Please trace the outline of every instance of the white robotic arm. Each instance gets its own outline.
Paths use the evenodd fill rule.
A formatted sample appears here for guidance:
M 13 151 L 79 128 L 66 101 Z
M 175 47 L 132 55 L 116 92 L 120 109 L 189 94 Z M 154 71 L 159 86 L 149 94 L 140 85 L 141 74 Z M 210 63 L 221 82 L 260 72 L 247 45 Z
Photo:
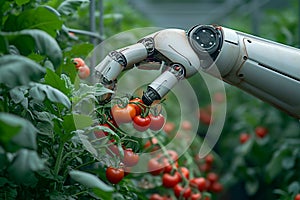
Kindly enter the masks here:
M 201 70 L 215 76 L 214 68 L 217 67 L 223 81 L 236 86 L 269 103 L 295 117 L 300 119 L 300 50 L 230 29 L 218 26 L 206 25 L 196 25 L 187 32 L 179 29 L 166 29 L 152 34 L 142 39 L 138 43 L 110 53 L 96 68 L 96 75 L 99 81 L 105 85 L 109 85 L 113 84 L 120 72 L 130 68 L 135 64 L 145 60 L 152 61 L 165 61 L 169 67 L 160 76 L 149 85 L 147 90 L 142 97 L 144 103 L 150 105 L 155 100 L 161 99 L 180 79 L 189 77 Z

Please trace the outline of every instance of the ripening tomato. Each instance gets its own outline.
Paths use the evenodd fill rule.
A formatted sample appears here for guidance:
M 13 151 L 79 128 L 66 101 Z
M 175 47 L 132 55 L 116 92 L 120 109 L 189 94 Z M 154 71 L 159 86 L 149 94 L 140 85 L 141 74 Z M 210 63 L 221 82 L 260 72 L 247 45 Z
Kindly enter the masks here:
M 72 60 L 72 61 L 75 65 L 76 69 L 80 69 L 78 68 L 85 66 L 85 63 L 83 59 L 79 58 L 75 58 L 73 59 Z
M 189 173 L 190 173 L 188 169 L 185 167 L 180 167 L 176 173 L 179 175 L 180 179 L 180 181 L 182 181 L 182 177 L 181 174 L 187 179 L 189 179 Z
M 134 106 L 136 110 L 136 115 L 141 115 L 143 106 L 143 102 L 142 99 L 138 98 L 135 98 L 131 100 L 130 99 L 129 104 L 130 104 Z
M 255 128 L 255 132 L 256 134 L 259 138 L 263 138 L 267 135 L 268 131 L 268 129 L 264 127 L 260 126 L 259 126 Z
M 163 115 L 161 114 L 160 114 L 156 116 L 152 114 L 149 114 L 149 116 L 151 120 L 150 126 L 149 128 L 154 131 L 158 131 L 161 130 L 164 125 L 165 121 L 165 119 Z
M 190 187 L 186 187 L 184 188 L 179 184 L 177 184 L 173 189 L 174 193 L 177 198 L 181 197 L 185 197 L 183 198 L 188 199 L 191 195 L 192 190 L 191 189 Z
M 167 188 L 172 188 L 180 182 L 180 178 L 177 173 L 175 173 L 172 175 L 168 173 L 165 173 L 162 177 L 162 185 Z
M 124 170 L 121 168 L 115 168 L 110 166 L 110 167 L 107 168 L 106 173 L 106 177 L 109 182 L 113 184 L 117 184 L 118 183 L 123 179 L 124 175 Z
M 140 115 L 138 115 L 134 117 L 133 121 L 133 125 L 136 130 L 142 132 L 147 130 L 150 126 L 151 120 L 149 116 L 143 117 Z
M 164 200 L 164 197 L 158 194 L 152 194 L 149 199 L 150 200 Z
M 90 70 L 88 66 L 84 65 L 84 66 L 78 68 L 78 75 L 80 79 L 87 79 L 85 78 L 89 77 L 90 73 Z
M 202 124 L 210 125 L 212 123 L 211 114 L 207 111 L 203 109 L 200 109 L 199 114 L 199 118 L 200 122 L 204 123 Z
M 161 165 L 160 161 L 159 163 L 157 159 L 153 158 L 149 160 L 148 163 L 148 170 L 151 175 L 155 176 L 160 174 L 164 171 L 164 167 L 162 163 Z
M 132 151 L 132 149 L 125 149 L 124 152 L 124 156 L 122 160 L 122 161 L 126 166 L 131 167 L 137 165 L 137 164 L 139 160 L 139 155 Z
M 110 140 L 108 144 L 108 149 L 106 150 L 107 154 L 108 154 L 113 157 L 114 156 L 120 156 L 120 152 L 117 145 L 113 144 Z
M 119 124 L 132 122 L 133 119 L 136 115 L 136 111 L 135 107 L 131 104 L 127 104 L 125 107 L 121 107 L 117 104 L 113 106 L 111 110 L 111 113 L 115 122 L 119 125 Z

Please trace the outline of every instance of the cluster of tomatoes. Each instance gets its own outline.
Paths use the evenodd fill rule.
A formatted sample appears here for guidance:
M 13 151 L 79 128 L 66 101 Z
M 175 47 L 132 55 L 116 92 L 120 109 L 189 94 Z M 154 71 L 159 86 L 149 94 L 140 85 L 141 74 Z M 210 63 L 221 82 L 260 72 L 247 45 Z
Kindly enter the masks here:
M 77 71 L 78 71 L 78 75 L 80 79 L 87 79 L 85 78 L 89 77 L 90 73 L 90 69 L 89 68 L 85 63 L 83 59 L 79 58 L 76 58 L 72 59 L 72 61 L 73 62 L 75 66 Z
M 259 126 L 255 128 L 255 134 L 259 139 L 260 137 L 260 139 L 265 137 L 268 133 L 268 129 L 267 128 L 262 126 Z M 248 133 L 243 132 L 243 133 L 240 134 L 239 139 L 241 144 L 243 144 L 247 142 L 251 137 L 252 136 Z
M 138 131 L 143 132 L 149 129 L 153 131 L 157 131 L 161 129 L 164 126 L 165 120 L 163 115 L 159 113 L 160 114 L 153 114 L 149 112 L 149 107 L 145 106 L 140 98 L 136 98 L 131 100 L 130 100 L 128 104 L 125 105 L 119 104 L 114 105 L 111 110 L 111 114 L 113 118 L 118 125 L 125 123 L 132 123 L 134 128 Z
M 173 193 L 178 199 L 201 200 L 209 200 L 210 196 L 207 192 L 213 192 L 217 193 L 222 191 L 223 187 L 218 181 L 218 174 L 211 172 L 202 177 L 196 177 L 190 178 L 190 170 L 183 166 L 179 166 L 178 161 L 178 155 L 175 151 L 171 150 L 167 150 L 166 154 L 159 154 L 155 157 L 149 160 L 148 165 L 148 170 L 151 175 L 156 176 L 161 175 L 162 186 L 169 189 L 173 189 Z M 172 198 L 167 195 L 162 195 L 155 193 L 150 196 L 149 200 L 168 200 Z M 211 160 L 207 162 L 213 162 L 211 154 L 210 156 L 206 157 L 207 161 L 209 159 Z
M 100 126 L 105 127 L 110 129 L 116 133 L 123 132 L 119 127 L 123 124 L 127 124 L 132 123 L 134 128 L 138 131 L 145 131 L 148 129 L 155 131 L 161 130 L 164 125 L 165 121 L 164 115 L 160 114 L 155 115 L 149 112 L 150 108 L 143 104 L 142 100 L 139 98 L 135 98 L 130 100 L 125 105 L 121 104 L 116 104 L 110 109 L 108 117 L 104 123 L 99 124 Z M 95 130 L 94 133 L 95 137 L 100 140 L 105 137 L 109 139 L 106 145 L 106 151 L 108 155 L 115 159 L 119 161 L 117 166 L 109 166 L 106 170 L 106 177 L 109 182 L 113 184 L 118 184 L 130 171 L 132 167 L 138 164 L 139 159 L 139 155 L 132 150 L 131 148 L 127 148 L 123 145 L 121 149 L 120 149 L 111 135 L 107 131 L 103 130 Z

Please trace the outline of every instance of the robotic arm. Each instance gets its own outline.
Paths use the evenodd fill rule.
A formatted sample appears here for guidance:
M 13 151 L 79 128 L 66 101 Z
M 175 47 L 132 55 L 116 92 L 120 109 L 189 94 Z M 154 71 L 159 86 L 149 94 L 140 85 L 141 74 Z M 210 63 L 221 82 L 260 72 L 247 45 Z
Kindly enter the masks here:
M 144 61 L 165 61 L 169 67 L 155 80 L 149 85 L 142 98 L 145 104 L 151 105 L 153 101 L 160 99 L 165 96 L 174 85 L 183 78 L 187 78 L 195 74 L 198 70 L 202 70 L 207 73 L 216 76 L 214 69 L 218 69 L 222 80 L 243 90 L 267 102 L 284 111 L 293 117 L 300 118 L 300 91 L 300 72 L 300 50 L 230 29 L 218 26 L 206 25 L 196 25 L 187 32 L 179 29 L 165 29 L 152 34 L 145 37 L 135 44 L 112 52 L 100 63 L 96 67 L 96 76 L 101 83 L 108 87 L 113 87 L 117 77 L 122 71 L 132 68 L 134 64 Z

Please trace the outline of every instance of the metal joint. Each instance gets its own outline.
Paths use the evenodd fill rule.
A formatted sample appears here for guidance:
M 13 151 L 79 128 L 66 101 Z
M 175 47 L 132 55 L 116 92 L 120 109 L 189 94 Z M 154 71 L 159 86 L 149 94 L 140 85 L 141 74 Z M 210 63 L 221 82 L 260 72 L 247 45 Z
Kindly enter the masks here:
M 149 56 L 153 55 L 155 48 L 155 43 L 153 38 L 151 37 L 147 38 L 145 38 L 140 41 L 139 42 L 143 44 L 145 47 L 147 51 L 148 55 Z
M 175 63 L 177 64 L 172 64 L 168 71 L 172 73 L 178 80 L 182 80 L 183 79 L 185 75 L 185 71 L 183 66 L 182 65 Z
M 117 51 L 113 51 L 109 53 L 109 56 L 114 60 L 124 67 L 128 66 L 127 65 L 127 61 L 124 55 L 121 53 Z

